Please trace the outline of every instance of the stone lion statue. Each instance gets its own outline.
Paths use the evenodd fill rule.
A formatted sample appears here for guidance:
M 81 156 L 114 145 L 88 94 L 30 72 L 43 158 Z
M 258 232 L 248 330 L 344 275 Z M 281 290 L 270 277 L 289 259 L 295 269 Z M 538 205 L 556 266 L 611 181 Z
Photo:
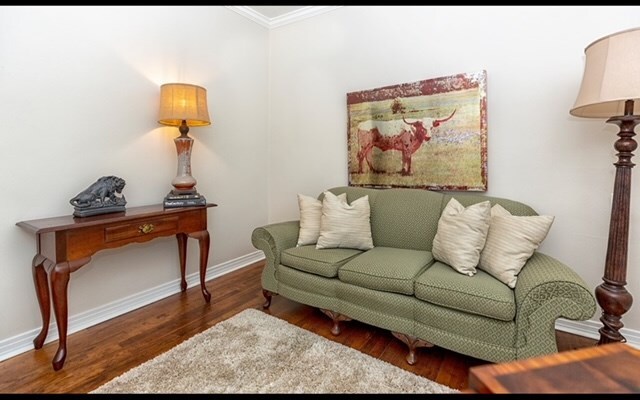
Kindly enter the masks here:
M 83 191 L 78 194 L 69 201 L 72 206 L 80 209 L 93 207 L 124 206 L 127 202 L 121 193 L 126 183 L 124 179 L 114 176 L 103 176 Z

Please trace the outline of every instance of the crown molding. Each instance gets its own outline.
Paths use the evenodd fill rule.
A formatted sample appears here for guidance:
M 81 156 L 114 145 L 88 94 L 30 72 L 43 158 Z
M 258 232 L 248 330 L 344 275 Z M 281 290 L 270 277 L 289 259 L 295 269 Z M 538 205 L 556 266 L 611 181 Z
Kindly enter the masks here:
M 255 11 L 249 6 L 224 6 L 227 8 L 234 11 L 239 14 L 267 28 L 270 28 L 270 19 L 259 13 Z
M 268 18 L 261 14 L 255 11 L 250 6 L 226 6 L 226 7 L 251 20 L 269 29 L 275 28 L 296 22 L 334 10 L 344 6 L 308 6 L 295 11 L 290 12 L 274 18 Z
M 287 13 L 275 18 L 270 18 L 270 28 L 274 28 L 300 21 L 301 20 L 322 14 L 342 7 L 344 6 L 308 6 L 298 10 Z

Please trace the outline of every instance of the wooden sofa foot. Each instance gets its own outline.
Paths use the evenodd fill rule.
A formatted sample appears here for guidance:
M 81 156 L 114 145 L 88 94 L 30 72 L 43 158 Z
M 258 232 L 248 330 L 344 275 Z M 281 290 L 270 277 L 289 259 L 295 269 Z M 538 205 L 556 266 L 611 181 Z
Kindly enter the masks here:
M 266 300 L 262 307 L 266 309 L 270 307 L 272 296 L 277 294 L 264 289 L 263 288 L 262 293 Z
M 349 321 L 352 319 L 351 318 L 333 311 L 325 309 L 319 309 L 326 315 L 332 319 L 333 323 L 332 330 L 331 328 L 331 333 L 336 336 L 340 334 L 341 330 L 339 324 L 340 321 Z
M 416 347 L 432 347 L 435 345 L 423 340 L 406 334 L 395 332 L 391 332 L 393 336 L 400 340 L 404 343 L 409 347 L 409 352 L 406 358 L 407 364 L 413 365 L 416 363 L 417 359 L 415 352 Z

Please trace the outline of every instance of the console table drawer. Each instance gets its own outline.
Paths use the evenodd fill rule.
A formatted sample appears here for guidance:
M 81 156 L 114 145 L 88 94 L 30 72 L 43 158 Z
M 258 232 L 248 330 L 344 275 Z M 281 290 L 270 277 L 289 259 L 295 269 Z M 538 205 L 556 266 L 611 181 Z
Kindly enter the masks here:
M 176 216 L 158 219 L 142 220 L 136 222 L 119 225 L 110 226 L 105 228 L 105 242 L 119 241 L 122 240 L 145 236 L 155 236 L 164 232 L 174 232 L 178 230 L 179 218 Z

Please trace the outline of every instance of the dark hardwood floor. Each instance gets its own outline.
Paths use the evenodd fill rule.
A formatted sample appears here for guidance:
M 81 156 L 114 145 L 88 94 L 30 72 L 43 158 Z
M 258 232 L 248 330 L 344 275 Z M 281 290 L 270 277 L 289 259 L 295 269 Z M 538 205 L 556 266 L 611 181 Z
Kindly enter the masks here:
M 57 371 L 52 370 L 51 361 L 57 349 L 57 340 L 46 344 L 39 350 L 31 350 L 0 362 L 0 393 L 86 393 L 134 367 L 170 349 L 186 339 L 247 308 L 262 309 L 263 300 L 260 279 L 263 261 L 207 282 L 207 286 L 212 295 L 211 304 L 205 303 L 198 286 L 73 334 L 68 336 L 68 354 L 63 370 Z M 467 388 L 469 368 L 486 362 L 437 347 L 417 349 L 418 361 L 413 367 L 405 362 L 407 348 L 387 331 L 355 321 L 342 323 L 343 332 L 338 336 L 333 336 L 330 331 L 332 325 L 329 319 L 317 309 L 291 301 L 280 296 L 274 296 L 270 309 L 265 312 L 330 339 L 445 385 L 463 390 Z M 563 351 L 595 345 L 595 340 L 557 331 L 559 351 Z

